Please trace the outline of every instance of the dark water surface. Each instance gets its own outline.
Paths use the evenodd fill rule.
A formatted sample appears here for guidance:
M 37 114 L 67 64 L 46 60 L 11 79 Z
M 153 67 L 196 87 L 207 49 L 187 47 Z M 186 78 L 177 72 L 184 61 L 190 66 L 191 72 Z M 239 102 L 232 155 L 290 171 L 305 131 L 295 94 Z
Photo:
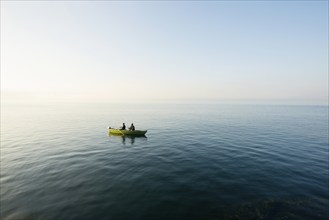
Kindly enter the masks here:
M 72 104 L 50 105 L 3 105 L 1 115 L 1 219 L 54 219 L 58 220 L 89 219 L 229 219 L 328 219 L 328 183 L 328 106 L 227 105 L 221 104 L 163 104 Z M 107 135 L 107 126 L 120 126 L 123 121 L 129 126 L 132 121 L 138 129 L 148 129 L 146 137 L 133 138 Z

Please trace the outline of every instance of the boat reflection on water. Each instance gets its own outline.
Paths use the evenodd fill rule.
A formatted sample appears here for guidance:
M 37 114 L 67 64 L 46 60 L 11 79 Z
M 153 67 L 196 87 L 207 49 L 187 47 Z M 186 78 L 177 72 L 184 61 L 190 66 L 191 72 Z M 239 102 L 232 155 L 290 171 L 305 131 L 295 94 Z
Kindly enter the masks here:
M 117 138 L 122 140 L 122 144 L 126 145 L 127 144 L 134 145 L 136 139 L 141 140 L 147 140 L 147 136 L 143 135 L 141 136 L 137 136 L 121 135 L 109 134 L 110 137 Z

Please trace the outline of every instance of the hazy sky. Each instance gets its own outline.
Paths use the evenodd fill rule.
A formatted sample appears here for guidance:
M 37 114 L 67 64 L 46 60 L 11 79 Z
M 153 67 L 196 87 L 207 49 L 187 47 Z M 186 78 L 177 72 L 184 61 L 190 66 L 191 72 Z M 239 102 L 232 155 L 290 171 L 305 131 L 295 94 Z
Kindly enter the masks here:
M 1 1 L 1 80 L 2 100 L 53 100 L 94 101 L 179 99 L 224 100 L 230 99 L 251 100 L 311 100 L 328 102 L 328 1 L 232 1 L 190 1 L 169 2 L 143 1 L 139 2 L 91 1 Z

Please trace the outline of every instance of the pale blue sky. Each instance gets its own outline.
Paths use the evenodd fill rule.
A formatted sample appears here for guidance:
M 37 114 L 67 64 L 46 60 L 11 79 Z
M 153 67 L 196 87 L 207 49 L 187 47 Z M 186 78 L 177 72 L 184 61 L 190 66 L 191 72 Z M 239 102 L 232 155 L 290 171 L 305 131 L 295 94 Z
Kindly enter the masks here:
M 1 1 L 1 87 L 3 100 L 40 100 L 79 101 L 158 100 L 162 99 L 177 100 L 307 100 L 327 103 L 328 97 L 328 1 L 232 1 L 191 1 L 169 2 L 143 1 L 139 2 L 89 1 L 28 1 Z

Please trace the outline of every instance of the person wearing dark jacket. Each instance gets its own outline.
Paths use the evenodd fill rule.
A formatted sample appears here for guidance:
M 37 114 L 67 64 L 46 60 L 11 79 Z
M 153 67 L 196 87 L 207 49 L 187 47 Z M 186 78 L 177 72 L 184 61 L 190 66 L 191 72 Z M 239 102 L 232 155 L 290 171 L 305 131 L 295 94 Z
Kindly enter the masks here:
M 130 131 L 135 131 L 135 125 L 134 127 L 133 122 L 129 128 Z
M 126 128 L 125 123 L 123 123 L 123 126 L 119 129 L 121 130 L 125 130 Z

